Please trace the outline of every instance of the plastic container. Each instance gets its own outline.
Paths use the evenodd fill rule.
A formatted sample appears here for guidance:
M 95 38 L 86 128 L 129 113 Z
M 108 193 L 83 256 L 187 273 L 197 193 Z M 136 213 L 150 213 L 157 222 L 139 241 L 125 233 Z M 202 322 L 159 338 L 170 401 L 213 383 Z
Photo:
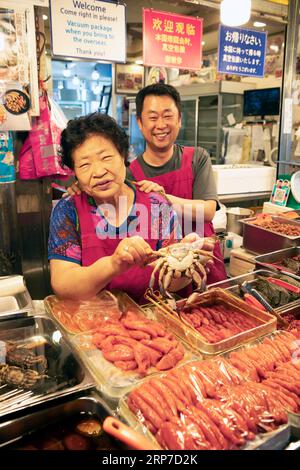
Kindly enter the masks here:
M 71 342 L 84 362 L 86 364 L 94 378 L 98 388 L 107 399 L 113 401 L 117 400 L 129 391 L 132 387 L 141 382 L 144 378 L 135 371 L 125 371 L 119 368 L 104 358 L 101 350 L 92 344 L 92 332 L 86 332 L 71 337 Z M 144 311 L 132 300 L 126 294 L 122 294 L 122 305 L 126 304 L 126 308 L 152 320 L 159 320 L 158 316 L 154 312 L 149 309 Z M 176 338 L 183 346 L 185 353 L 184 357 L 174 366 L 177 367 L 189 361 L 201 358 L 201 354 L 196 354 L 180 339 Z M 147 369 L 147 377 L 162 374 L 154 367 Z
M 190 346 L 205 355 L 213 356 L 235 348 L 245 343 L 253 340 L 267 334 L 271 333 L 276 330 L 276 318 L 271 315 L 246 304 L 245 302 L 225 290 L 215 288 L 211 289 L 203 294 L 199 295 L 199 300 L 192 306 L 209 306 L 217 304 L 233 307 L 247 317 L 255 318 L 260 324 L 256 327 L 233 336 L 229 338 L 213 344 L 204 341 L 198 332 L 186 322 L 179 317 L 176 312 L 170 313 L 170 308 L 166 308 L 166 304 L 163 300 L 157 301 L 149 295 L 148 298 L 156 307 L 156 314 L 159 321 L 164 324 L 179 337 L 183 339 Z

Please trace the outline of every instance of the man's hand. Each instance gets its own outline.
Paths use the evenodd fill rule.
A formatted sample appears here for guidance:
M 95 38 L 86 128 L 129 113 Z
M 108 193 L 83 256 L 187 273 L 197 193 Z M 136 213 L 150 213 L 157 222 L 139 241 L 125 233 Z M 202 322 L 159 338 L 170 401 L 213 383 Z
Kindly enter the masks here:
M 165 192 L 164 187 L 152 181 L 144 180 L 136 182 L 136 184 L 142 192 L 148 193 L 153 192 L 157 192 L 163 195 L 164 196 L 166 196 Z

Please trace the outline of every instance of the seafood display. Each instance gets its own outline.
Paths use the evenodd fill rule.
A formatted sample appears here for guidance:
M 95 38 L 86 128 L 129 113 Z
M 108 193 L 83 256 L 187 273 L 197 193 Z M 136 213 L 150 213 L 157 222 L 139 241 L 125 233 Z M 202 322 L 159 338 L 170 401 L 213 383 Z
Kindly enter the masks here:
M 23 389 L 32 389 L 38 382 L 44 378 L 44 376 L 39 374 L 38 372 L 31 369 L 23 369 L 19 367 L 7 365 L 6 364 L 0 366 L 0 385 L 8 385 L 12 387 L 15 387 Z
M 215 343 L 256 327 L 262 324 L 257 319 L 246 316 L 240 312 L 229 306 L 221 305 L 215 305 L 210 307 L 195 307 L 190 309 L 190 311 L 183 311 L 179 312 L 180 316 L 188 323 L 197 330 L 200 335 L 209 343 Z
M 300 223 L 299 226 L 281 222 L 274 220 L 272 216 L 267 214 L 259 214 L 255 219 L 250 222 L 253 225 L 255 225 L 264 229 L 272 231 L 276 233 L 292 237 L 300 236 Z
M 60 300 L 53 296 L 49 296 L 46 300 L 46 306 L 56 320 L 70 333 L 74 334 L 94 329 L 102 325 L 103 321 L 107 319 L 117 319 L 122 315 L 116 299 L 112 294 L 107 291 L 103 291 L 100 295 L 87 301 Z
M 164 449 L 177 450 L 225 450 L 242 448 L 248 441 L 253 441 L 258 433 L 264 433 L 274 430 L 288 420 L 287 411 L 300 412 L 300 361 L 297 357 L 298 342 L 296 336 L 290 332 L 283 332 L 272 337 L 267 337 L 259 344 L 230 353 L 228 358 L 216 358 L 206 361 L 194 362 L 167 373 L 163 376 L 146 381 L 130 393 L 127 400 L 128 407 L 149 430 Z
M 204 290 L 206 285 L 207 275 L 207 271 L 214 262 L 220 262 L 213 254 L 215 239 L 206 237 L 193 243 L 179 243 L 160 249 L 152 254 L 159 258 L 152 273 L 149 286 L 153 289 L 156 273 L 159 272 L 158 282 L 161 293 L 165 294 L 172 290 L 172 281 L 184 279 L 186 285 L 193 281 L 197 289 Z
M 277 308 L 285 305 L 296 300 L 300 299 L 300 293 L 295 292 L 272 282 L 263 276 L 258 276 L 252 283 L 251 281 L 251 286 L 261 293 L 262 295 L 273 308 Z M 300 288 L 300 282 L 297 281 L 288 276 L 284 275 L 276 275 L 276 279 L 286 282 L 291 285 L 297 288 Z
M 291 258 L 284 258 L 281 262 L 281 264 L 289 270 L 298 275 L 299 274 L 300 276 L 300 255 L 298 255 Z
M 180 360 L 184 357 L 185 352 L 182 346 L 172 333 L 168 332 L 165 327 L 156 321 L 148 319 L 131 311 L 127 311 L 125 315 L 119 320 L 103 322 L 102 326 L 97 328 L 97 331 L 93 333 L 92 340 L 93 344 L 101 351 L 104 358 L 108 361 L 113 363 L 116 367 L 125 371 L 136 371 L 139 375 L 144 376 L 151 367 L 155 367 L 159 371 L 167 370 L 177 365 Z
M 25 344 L 17 345 L 19 344 L 9 344 L 8 342 L 7 347 L 6 360 L 7 364 L 20 367 L 26 369 L 34 369 L 43 374 L 47 369 L 48 366 L 46 357 L 43 355 L 37 355 Z

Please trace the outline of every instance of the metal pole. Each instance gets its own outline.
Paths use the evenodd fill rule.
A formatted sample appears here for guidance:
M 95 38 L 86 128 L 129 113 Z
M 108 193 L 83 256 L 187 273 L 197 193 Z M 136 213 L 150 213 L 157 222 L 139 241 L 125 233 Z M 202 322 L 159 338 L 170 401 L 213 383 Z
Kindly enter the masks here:
M 279 154 L 279 162 L 276 175 L 284 173 L 289 169 L 288 164 L 283 163 L 291 160 L 292 142 L 292 130 L 293 116 L 292 112 L 293 108 L 292 102 L 293 82 L 296 70 L 297 52 L 299 25 L 299 14 L 300 0 L 290 0 L 288 10 L 288 20 L 286 33 L 285 50 L 284 73 L 282 92 L 282 99 L 280 123 Z

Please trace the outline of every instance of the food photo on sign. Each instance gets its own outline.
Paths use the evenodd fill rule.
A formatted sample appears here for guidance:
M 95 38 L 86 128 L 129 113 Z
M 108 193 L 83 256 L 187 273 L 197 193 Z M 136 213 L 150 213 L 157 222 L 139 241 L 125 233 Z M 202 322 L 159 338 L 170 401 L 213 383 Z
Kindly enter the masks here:
M 17 131 L 30 130 L 31 127 L 28 112 L 30 108 L 30 98 L 21 85 L 15 81 L 0 81 L 0 132 L 8 130 Z

